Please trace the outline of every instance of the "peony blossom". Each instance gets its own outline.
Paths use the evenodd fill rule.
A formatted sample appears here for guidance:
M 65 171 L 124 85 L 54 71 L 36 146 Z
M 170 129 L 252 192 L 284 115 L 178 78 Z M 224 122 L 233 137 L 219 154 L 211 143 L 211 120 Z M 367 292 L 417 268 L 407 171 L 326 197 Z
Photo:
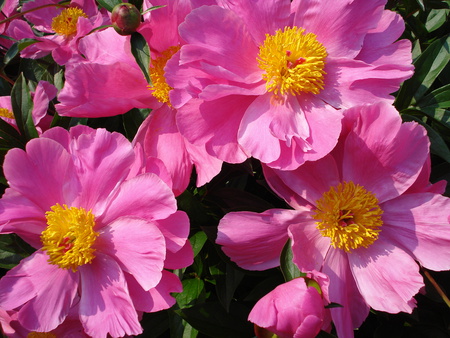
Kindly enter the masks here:
M 450 213 L 450 199 L 442 196 L 445 186 L 444 181 L 430 185 L 429 142 L 424 128 L 415 122 L 402 123 L 398 112 L 386 103 L 350 108 L 344 112 L 342 133 L 334 150 L 320 160 L 306 163 L 295 171 L 283 171 L 264 166 L 264 174 L 271 188 L 295 210 L 269 210 L 261 214 L 243 212 L 227 214 L 220 223 L 217 243 L 223 245 L 223 251 L 241 267 L 252 270 L 268 269 L 278 265 L 277 259 L 286 240 L 292 239 L 293 261 L 301 271 L 319 271 L 330 277 L 329 300 L 344 307 L 330 309 L 339 337 L 352 337 L 354 328 L 358 328 L 367 316 L 370 308 L 391 313 L 406 312 L 410 314 L 416 305 L 414 297 L 424 286 L 418 263 L 425 268 L 438 271 L 450 269 Z
M 295 169 L 306 161 L 313 161 L 323 157 L 333 149 L 340 134 L 342 113 L 339 109 L 359 104 L 383 101 L 392 103 L 394 98 L 388 94 L 397 90 L 401 82 L 412 76 L 411 43 L 406 40 L 397 41 L 404 29 L 403 19 L 395 13 L 384 9 L 385 0 L 367 1 L 363 0 L 349 1 L 344 0 L 334 1 L 332 6 L 325 1 L 300 0 L 244 1 L 217 0 L 218 6 L 204 6 L 192 11 L 180 26 L 180 36 L 186 42 L 168 63 L 165 69 L 168 86 L 173 88 L 170 93 L 171 104 L 178 109 L 177 123 L 181 133 L 193 144 L 204 145 L 210 154 L 226 162 L 239 163 L 250 157 L 254 157 L 274 168 L 289 170 Z
M 60 4 L 55 0 L 34 0 L 23 3 L 22 11 L 28 11 L 43 6 L 43 7 L 30 12 L 24 15 L 29 23 L 23 20 L 15 20 L 11 22 L 7 30 L 7 35 L 17 40 L 25 39 L 26 38 L 39 41 L 27 47 L 21 51 L 21 57 L 37 59 L 45 56 L 51 53 L 52 57 L 58 64 L 63 65 L 72 59 L 79 60 L 78 40 L 89 33 L 94 29 L 103 25 L 110 24 L 110 20 L 105 11 L 99 11 L 95 0 L 73 0 L 68 5 L 62 6 L 46 6 Z M 46 35 L 41 34 L 37 35 L 33 32 L 32 28 Z
M 32 102 L 33 100 L 32 118 L 38 132 L 40 134 L 49 128 L 52 120 L 52 116 L 48 114 L 48 108 L 50 101 L 56 97 L 57 91 L 55 86 L 46 81 L 39 81 L 34 92 L 31 92 Z M 12 109 L 11 96 L 0 96 L 0 118 L 1 118 L 13 126 L 17 129 L 17 124 Z
M 329 303 L 327 299 L 328 277 L 320 273 L 316 272 L 313 274 L 316 279 L 306 278 L 296 278 L 278 286 L 272 291 L 260 299 L 253 308 L 249 315 L 249 320 L 255 324 L 255 330 L 257 337 L 266 337 L 263 333 L 273 333 L 282 338 L 305 338 L 316 337 L 319 333 L 321 329 L 329 331 L 331 320 L 329 310 L 324 307 Z
M 52 128 L 26 144 L 26 151 L 16 148 L 6 154 L 3 168 L 9 186 L 0 201 L 0 233 L 15 233 L 36 249 L 35 253 L 24 259 L 0 280 L 0 308 L 7 312 L 16 311 L 18 323 L 27 331 L 50 332 L 63 323 L 74 310 L 86 334 L 96 337 L 136 335 L 142 332 L 138 316 L 143 312 L 153 312 L 168 308 L 176 302 L 170 292 L 181 292 L 182 286 L 178 277 L 165 269 L 178 269 L 190 265 L 194 258 L 188 241 L 189 225 L 187 214 L 177 210 L 176 200 L 169 186 L 153 173 L 141 171 L 149 166 L 123 135 L 79 125 L 67 131 L 58 127 Z
M 2 21 L 16 14 L 17 14 L 17 9 L 19 4 L 19 0 L 5 0 L 2 6 L 0 13 L 0 21 Z M 9 26 L 9 22 L 7 20 L 7 22 L 0 24 L 0 47 L 9 48 L 13 45 L 13 41 L 1 37 L 5 32 L 8 26 Z
M 144 15 L 145 19 L 138 30 L 146 39 L 150 47 L 151 55 L 150 75 L 153 83 L 150 87 L 144 77 L 131 52 L 130 37 L 120 36 L 111 28 L 90 35 L 80 40 L 79 48 L 85 59 L 81 62 L 75 62 L 67 64 L 65 85 L 57 99 L 61 102 L 55 106 L 58 112 L 62 116 L 91 117 L 111 116 L 125 113 L 132 108 L 150 108 L 154 110 L 140 128 L 133 143 L 141 144 L 147 156 L 161 159 L 171 175 L 174 186 L 174 192 L 178 195 L 185 190 L 190 180 L 192 170 L 195 165 L 197 176 L 197 185 L 200 186 L 211 180 L 221 169 L 222 162 L 208 154 L 202 145 L 193 145 L 180 135 L 175 119 L 176 111 L 170 103 L 168 95 L 170 89 L 164 79 L 164 67 L 168 59 L 178 50 L 181 43 L 178 32 L 178 26 L 191 10 L 192 5 L 190 1 L 174 1 L 160 0 L 151 2 L 144 1 L 144 9 L 154 6 L 165 6 Z

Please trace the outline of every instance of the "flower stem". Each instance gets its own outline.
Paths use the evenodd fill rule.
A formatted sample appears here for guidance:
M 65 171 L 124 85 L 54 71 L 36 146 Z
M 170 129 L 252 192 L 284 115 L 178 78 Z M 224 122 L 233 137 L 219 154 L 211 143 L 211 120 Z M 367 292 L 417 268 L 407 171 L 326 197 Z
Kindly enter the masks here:
M 446 303 L 449 308 L 450 308 L 450 300 L 445 293 L 438 284 L 435 280 L 427 270 L 423 269 L 423 271 L 428 280 L 430 281 L 445 303 Z
M 70 7 L 66 5 L 56 4 L 48 4 L 40 6 L 28 10 L 23 12 L 18 13 L 9 17 L 8 17 L 0 22 L 0 24 L 6 23 L 11 21 L 24 15 L 31 12 L 41 9 L 49 7 L 61 7 L 68 8 Z

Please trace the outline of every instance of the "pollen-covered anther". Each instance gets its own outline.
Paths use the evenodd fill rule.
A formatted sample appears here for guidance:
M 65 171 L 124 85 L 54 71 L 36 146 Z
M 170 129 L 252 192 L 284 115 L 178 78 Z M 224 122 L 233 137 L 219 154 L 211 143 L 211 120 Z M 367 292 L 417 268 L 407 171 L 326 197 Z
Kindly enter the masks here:
M 167 83 L 165 77 L 165 73 L 164 68 L 169 59 L 182 47 L 179 46 L 173 46 L 162 52 L 160 56 L 155 59 L 152 59 L 149 71 L 152 83 L 152 86 L 148 87 L 152 91 L 152 95 L 161 102 L 169 104 L 171 107 L 169 96 L 169 92 L 173 89 Z
M 67 8 L 63 10 L 60 14 L 52 19 L 52 29 L 56 34 L 62 35 L 69 36 L 77 32 L 77 24 L 80 17 L 88 18 L 88 16 L 84 13 L 82 9 L 74 7 L 70 7 L 72 8 Z
M 0 117 L 3 117 L 11 119 L 15 119 L 13 112 L 6 108 L 0 108 Z
M 336 187 L 332 187 L 329 191 L 324 193 L 322 197 L 316 203 L 317 208 L 313 217 L 317 222 L 317 227 L 322 235 L 330 238 L 332 246 L 349 252 L 360 247 L 368 247 L 377 239 L 383 223 L 381 217 L 383 212 L 379 206 L 378 200 L 373 193 L 350 181 L 341 183 Z
M 305 33 L 305 29 L 295 27 L 285 27 L 283 31 L 278 29 L 274 35 L 266 34 L 266 39 L 260 47 L 260 51 L 257 58 L 259 66 L 264 72 L 262 77 L 266 82 L 266 87 L 268 91 L 273 93 L 278 101 L 282 101 L 281 97 L 287 94 L 294 95 L 298 95 L 302 93 L 310 93 L 317 94 L 324 88 L 325 62 L 327 55 L 326 49 L 317 39 L 316 35 L 312 33 Z
M 94 230 L 95 222 L 95 218 L 91 211 L 87 211 L 83 208 L 79 208 L 73 207 L 69 208 L 65 205 L 57 204 L 51 207 L 51 211 L 46 212 L 47 224 L 47 228 L 41 233 L 42 250 L 46 252 L 49 257 L 49 263 L 57 265 L 61 268 L 76 271 L 79 266 L 89 263 L 95 258 L 95 250 L 93 246 L 98 235 Z

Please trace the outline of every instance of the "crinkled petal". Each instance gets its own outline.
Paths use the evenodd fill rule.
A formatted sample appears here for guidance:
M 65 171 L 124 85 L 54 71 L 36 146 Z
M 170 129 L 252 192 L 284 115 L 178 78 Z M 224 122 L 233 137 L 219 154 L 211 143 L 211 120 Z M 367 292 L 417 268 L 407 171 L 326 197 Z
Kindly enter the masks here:
M 123 216 L 130 217 L 136 217 L 148 220 L 157 220 L 166 218 L 176 211 L 176 201 L 170 188 L 158 177 L 154 174 L 150 173 L 146 173 L 127 180 L 120 185 L 115 193 L 111 196 L 106 209 L 102 216 L 99 217 L 99 221 L 105 225 L 112 222 L 116 219 Z
M 162 273 L 162 277 L 158 285 L 146 292 L 133 278 L 126 274 L 126 278 L 129 288 L 130 294 L 137 311 L 154 312 L 170 308 L 176 302 L 175 298 L 170 294 L 176 292 L 178 293 L 183 291 L 182 285 L 179 278 L 174 274 L 164 270 Z
M 322 272 L 329 276 L 330 280 L 329 289 L 329 293 L 330 301 L 342 305 L 342 307 L 331 308 L 331 315 L 339 337 L 354 337 L 353 330 L 359 327 L 369 314 L 370 307 L 367 305 L 358 288 L 349 266 L 347 255 L 343 250 L 330 248 L 330 250 L 326 257 L 325 263 Z
M 187 240 L 183 247 L 181 247 L 178 251 L 174 252 L 168 250 L 166 253 L 166 258 L 164 262 L 164 268 L 172 270 L 185 268 L 192 265 L 194 258 L 193 254 L 193 250 L 190 242 Z
M 416 181 L 428 156 L 429 144 L 425 129 L 416 123 L 403 123 L 397 111 L 391 106 L 384 103 L 373 105 L 350 108 L 345 114 L 354 114 L 358 117 L 354 124 L 353 130 L 347 135 L 345 142 L 345 151 L 343 163 L 343 180 L 361 184 L 365 189 L 374 193 L 380 202 L 393 198 L 401 194 Z
M 420 275 L 418 265 L 410 255 L 387 241 L 384 236 L 380 236 L 372 245 L 367 248 L 360 248 L 355 250 L 348 254 L 350 268 L 358 286 L 359 291 L 368 305 L 376 310 L 383 311 L 390 313 L 397 313 L 401 311 L 411 313 L 416 303 L 414 297 L 424 285 L 422 276 Z
M 137 313 L 130 296 L 124 274 L 117 263 L 111 258 L 101 253 L 97 252 L 96 257 L 91 263 L 79 267 L 81 279 L 80 319 L 87 334 L 93 337 L 104 337 L 108 334 L 114 337 L 121 337 L 125 335 L 137 335 L 142 333 L 142 328 L 139 322 Z
M 50 210 L 50 207 L 57 203 L 72 203 L 81 190 L 80 182 L 77 177 L 76 170 L 71 155 L 59 144 L 53 140 L 42 138 L 29 140 L 26 147 L 26 152 L 18 148 L 11 149 L 5 157 L 3 168 L 5 175 L 11 188 L 18 192 L 31 201 L 41 209 L 43 213 Z
M 22 325 L 29 330 L 45 332 L 50 331 L 57 327 L 66 317 L 71 307 L 77 291 L 78 283 L 78 276 L 71 271 L 65 270 L 58 267 L 47 262 L 48 256 L 40 250 L 22 261 L 19 265 L 8 272 L 0 281 L 0 302 L 5 310 L 12 309 L 24 305 L 19 309 L 18 318 Z
M 172 252 L 176 252 L 182 248 L 185 245 L 190 229 L 189 219 L 187 215 L 184 211 L 177 210 L 166 218 L 157 220 L 156 219 L 155 224 L 159 229 L 164 236 L 166 243 L 167 250 Z
M 383 222 L 382 231 L 381 235 L 392 243 L 396 243 L 405 251 L 409 253 L 423 266 L 429 269 L 440 271 L 450 269 L 450 253 L 448 249 L 450 246 L 450 226 L 449 222 L 450 212 L 450 199 L 443 196 L 431 193 L 416 193 L 404 195 L 384 203 L 381 207 L 384 212 L 382 216 Z
M 165 254 L 166 249 L 165 240 L 163 235 L 154 223 L 142 219 L 126 217 L 121 217 L 101 229 L 100 234 L 96 241 L 95 246 L 96 250 L 108 255 L 117 261 L 122 270 L 131 274 L 146 291 L 154 287 L 159 283 L 161 276 L 161 272 L 164 266 Z

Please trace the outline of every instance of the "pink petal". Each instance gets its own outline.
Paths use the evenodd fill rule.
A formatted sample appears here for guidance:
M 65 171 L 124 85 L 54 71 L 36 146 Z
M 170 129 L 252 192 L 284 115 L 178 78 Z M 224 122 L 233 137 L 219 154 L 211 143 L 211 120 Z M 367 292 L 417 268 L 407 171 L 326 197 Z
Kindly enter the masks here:
M 181 51 L 183 62 L 190 62 L 198 60 L 203 60 L 212 65 L 222 67 L 241 78 L 246 78 L 249 74 L 256 73 L 260 73 L 256 59 L 258 52 L 258 48 L 247 29 L 247 25 L 232 11 L 216 6 L 204 6 L 194 10 L 187 16 L 185 20 L 179 27 L 180 36 L 188 43 Z M 197 27 L 208 27 L 208 30 L 200 32 Z
M 114 337 L 120 337 L 126 335 L 136 335 L 142 333 L 142 329 L 139 323 L 137 314 L 129 294 L 127 284 L 124 275 L 119 266 L 114 260 L 98 252 L 95 259 L 89 264 L 84 265 L 79 268 L 81 276 L 81 282 L 80 319 L 87 334 L 94 337 L 104 337 L 108 334 Z
M 130 179 L 122 183 L 108 201 L 107 208 L 103 214 L 98 218 L 98 222 L 106 225 L 112 222 L 116 219 L 123 216 L 130 217 L 138 217 L 149 221 L 163 219 L 176 212 L 176 201 L 171 190 L 160 178 L 150 173 L 146 173 Z
M 53 85 L 48 82 L 44 81 L 39 81 L 34 94 L 33 100 L 33 104 L 34 104 L 32 113 L 34 124 L 37 125 L 47 113 L 49 102 L 55 98 L 57 93 L 57 88 Z
M 301 221 L 304 217 L 300 211 L 296 210 L 271 209 L 260 214 L 251 212 L 232 212 L 225 215 L 219 223 L 218 232 L 216 243 L 222 245 L 222 249 L 236 264 L 245 269 L 252 270 L 263 270 L 275 267 L 279 265 L 279 258 L 282 250 L 288 239 L 287 229 L 290 225 Z
M 332 7 L 325 2 L 313 0 L 298 0 L 293 3 L 293 7 L 295 12 L 294 23 L 297 27 L 305 28 L 307 32 L 311 32 L 317 35 L 317 40 L 325 46 L 328 54 L 334 57 L 339 56 L 352 57 L 356 56 L 362 45 L 365 36 L 369 30 L 375 28 L 385 5 L 385 1 L 381 0 L 372 1 L 358 0 L 350 2 L 344 0 L 334 1 Z
M 321 235 L 320 231 L 317 228 L 317 224 L 311 217 L 311 212 L 305 212 L 304 216 L 305 220 L 302 222 L 296 222 L 289 227 L 289 236 L 292 240 L 293 262 L 298 266 L 301 271 L 320 271 L 327 255 L 330 249 L 330 239 Z
M 414 297 L 424 285 L 422 277 L 419 272 L 419 267 L 412 257 L 399 248 L 388 242 L 381 235 L 372 245 L 367 248 L 356 249 L 348 255 L 351 271 L 354 276 L 360 292 L 369 306 L 377 310 L 393 313 L 397 313 L 401 311 L 411 313 L 416 303 Z
M 109 132 L 105 129 L 94 129 L 84 126 L 77 126 L 70 129 L 71 143 L 71 153 L 76 159 L 76 164 L 79 178 L 83 189 L 76 202 L 77 206 L 81 206 L 87 210 L 91 209 L 96 216 L 102 213 L 108 196 L 116 187 L 118 183 L 125 179 L 135 159 L 133 149 L 130 143 L 122 134 Z
M 304 278 L 296 278 L 277 287 L 258 301 L 250 313 L 248 320 L 261 327 L 266 328 L 282 337 L 293 337 L 296 332 L 295 337 L 315 337 L 319 332 L 322 326 L 325 311 L 323 299 L 314 287 L 307 287 Z
M 150 91 L 140 69 L 130 66 L 128 63 L 118 62 L 113 64 L 105 65 L 94 63 L 80 63 L 66 68 L 65 77 L 65 84 L 58 96 L 59 103 L 55 106 L 58 113 L 63 116 L 82 117 L 99 117 L 112 116 L 125 113 L 132 108 L 158 108 L 161 104 L 152 96 Z
M 317 161 L 311 161 L 307 162 L 295 170 L 290 171 L 286 171 L 264 167 L 264 173 L 267 181 L 271 188 L 289 203 L 294 200 L 296 204 L 290 204 L 294 207 L 297 204 L 304 205 L 307 200 L 311 205 L 315 205 L 318 199 L 322 197 L 323 193 L 329 191 L 331 187 L 337 185 L 340 181 L 340 176 L 339 169 L 334 158 L 330 154 Z M 306 201 L 301 201 L 302 197 Z
M 26 152 L 18 148 L 11 149 L 5 157 L 3 169 L 10 187 L 31 201 L 42 210 L 43 213 L 50 210 L 50 207 L 57 203 L 61 203 L 71 204 L 81 189 L 75 170 L 72 158 L 68 152 L 58 143 L 49 139 L 42 138 L 29 141 L 26 147 Z
M 184 211 L 178 210 L 166 218 L 155 221 L 155 224 L 159 229 L 164 236 L 166 243 L 167 250 L 175 253 L 179 250 L 185 245 L 190 229 L 189 219 L 187 215 Z
M 253 101 L 253 97 L 231 96 L 212 101 L 192 100 L 178 110 L 177 117 L 177 122 L 180 132 L 190 142 L 195 145 L 206 145 L 206 149 L 208 153 L 224 161 L 232 163 L 240 163 L 247 159 L 248 155 L 242 150 L 237 141 L 237 134 L 241 119 L 248 105 Z
M 427 193 L 416 193 L 401 196 L 385 203 L 381 206 L 384 212 L 383 216 L 382 236 L 391 242 L 397 244 L 405 251 L 409 253 L 423 266 L 429 269 L 440 271 L 450 269 L 450 253 L 448 249 L 450 246 L 450 228 L 449 221 L 450 199 L 437 194 Z
M 362 296 L 353 276 L 349 266 L 347 255 L 343 250 L 330 248 L 322 272 L 330 277 L 329 293 L 330 301 L 342 305 L 342 307 L 331 308 L 331 315 L 339 337 L 354 337 L 353 330 L 361 325 L 368 315 L 370 308 L 366 303 Z
M 384 103 L 380 104 L 349 109 L 349 114 L 353 111 L 359 112 L 359 118 L 355 123 L 352 131 L 348 135 L 345 141 L 345 151 L 343 163 L 343 181 L 350 180 L 361 185 L 366 189 L 374 193 L 380 202 L 400 195 L 415 182 L 428 156 L 429 142 L 424 128 L 415 123 L 402 123 L 398 112 L 391 106 Z M 381 131 L 384 137 L 379 137 Z
M 183 288 L 179 278 L 174 274 L 164 270 L 162 274 L 162 278 L 158 285 L 148 291 L 144 291 L 135 280 L 127 275 L 125 275 L 129 286 L 129 291 L 135 307 L 137 311 L 154 312 L 170 308 L 176 302 L 171 293 L 178 292 L 176 293 L 182 292 Z
M 19 193 L 9 188 L 8 187 L 0 200 L 0 233 L 15 233 L 35 248 L 39 249 L 42 245 L 40 238 L 41 233 L 47 226 L 45 215 L 45 212 L 30 200 Z
M 100 234 L 96 241 L 95 246 L 96 250 L 105 254 L 116 260 L 122 270 L 131 274 L 138 282 L 145 291 L 157 285 L 160 280 L 164 263 L 166 247 L 164 237 L 156 226 L 152 223 L 143 219 L 125 217 L 121 217 L 101 229 Z
M 70 271 L 62 269 L 57 266 L 47 263 L 48 256 L 40 251 L 38 251 L 22 261 L 19 265 L 8 272 L 0 281 L 0 290 L 2 290 L 0 297 L 2 308 L 7 309 L 12 309 L 24 305 L 19 309 L 18 319 L 22 325 L 31 331 L 41 331 L 45 332 L 50 331 L 57 327 L 66 317 L 76 295 L 78 283 L 78 276 Z
M 176 125 L 175 117 L 176 111 L 167 105 L 164 105 L 160 108 L 152 111 L 140 128 L 145 128 L 145 138 L 141 141 L 146 155 L 150 157 L 155 157 L 161 159 L 171 175 L 174 190 L 177 195 L 181 194 L 187 187 L 190 180 L 193 164 L 186 146 L 184 137 L 180 133 Z
M 166 253 L 166 258 L 164 262 L 164 268 L 172 270 L 177 269 L 181 269 L 190 266 L 193 262 L 193 252 L 192 247 L 189 241 L 186 241 L 185 245 L 180 249 L 176 252 L 168 251 Z

